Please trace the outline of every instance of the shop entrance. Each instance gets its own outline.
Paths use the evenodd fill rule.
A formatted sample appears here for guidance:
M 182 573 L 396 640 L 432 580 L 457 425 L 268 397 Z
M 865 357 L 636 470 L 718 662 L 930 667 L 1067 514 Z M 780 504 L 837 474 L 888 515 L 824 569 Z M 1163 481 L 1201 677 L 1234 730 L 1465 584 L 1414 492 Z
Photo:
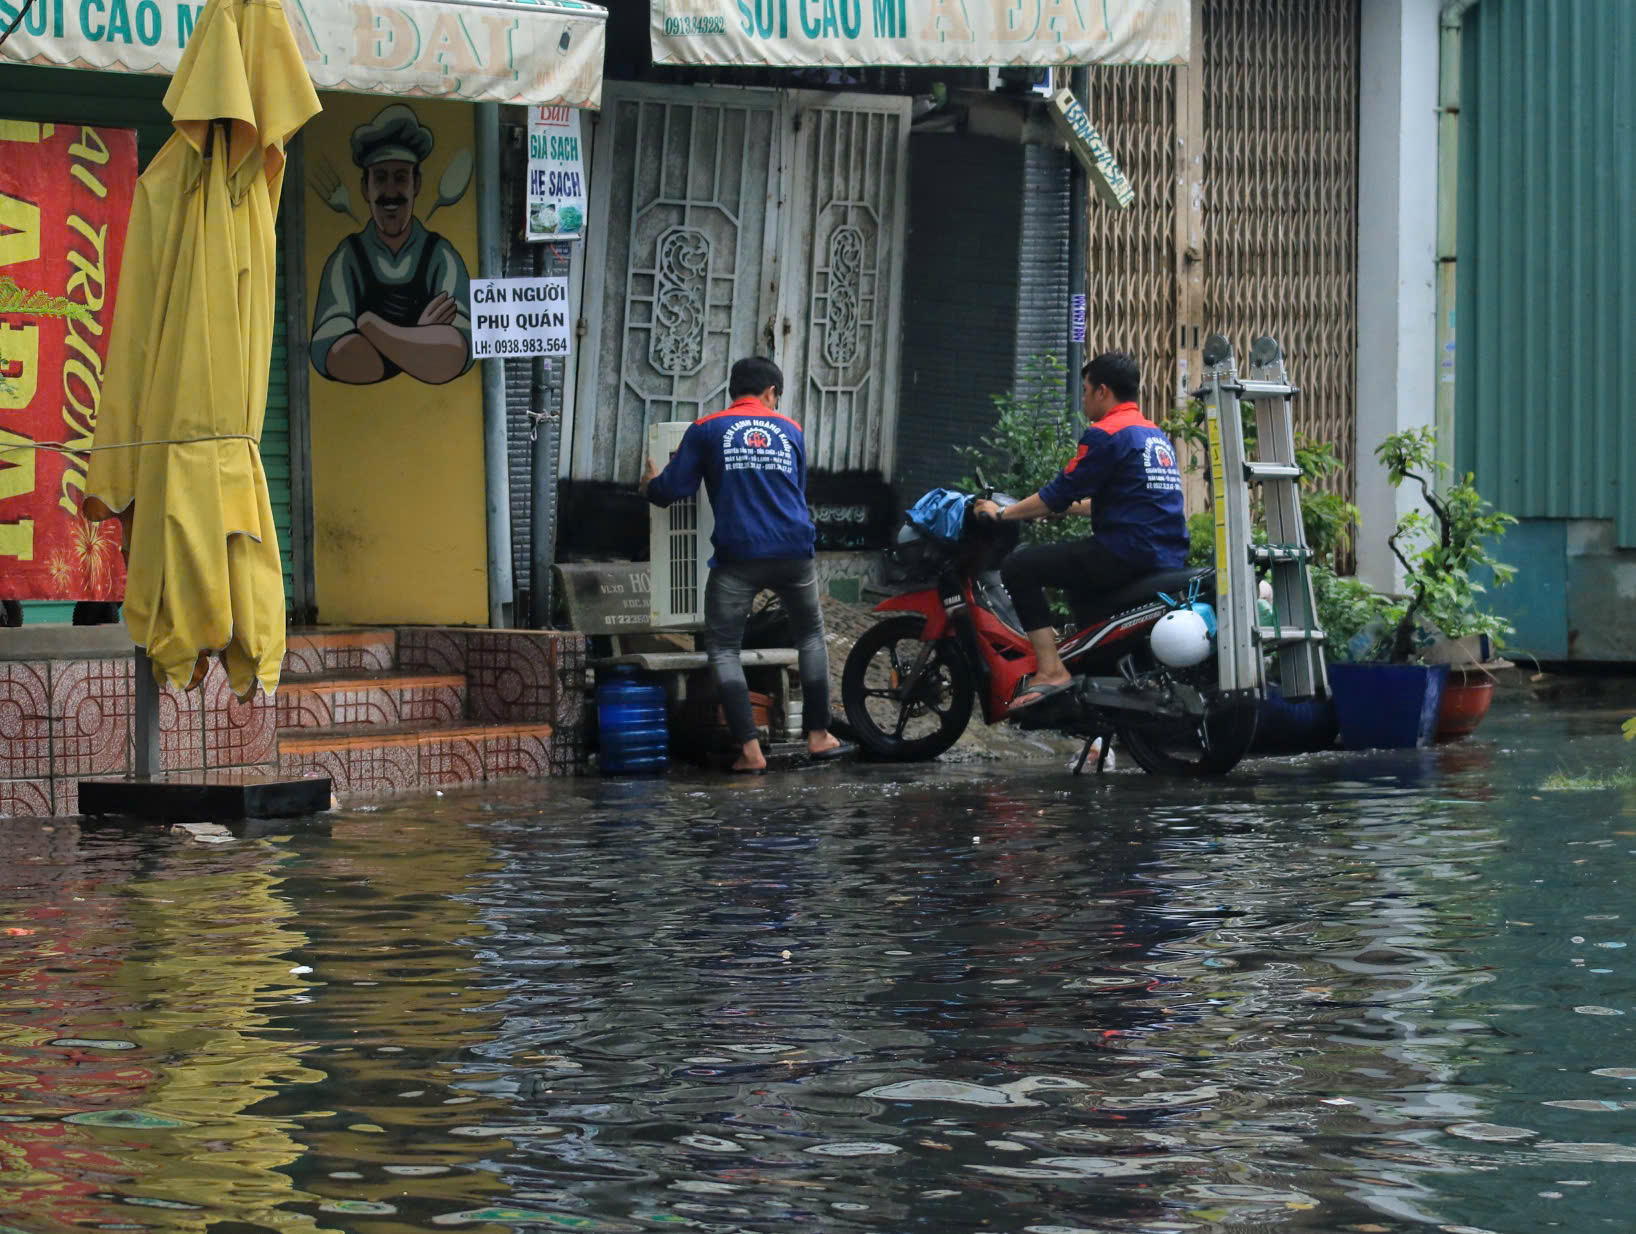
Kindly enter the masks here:
M 572 428 L 571 474 L 580 479 L 631 483 L 639 473 L 649 423 L 693 419 L 727 404 L 727 370 L 735 357 L 770 354 L 785 370 L 787 404 L 804 426 L 812 469 L 891 471 L 897 396 L 899 318 L 903 266 L 909 100 L 903 97 L 609 82 L 598 135 L 591 216 L 604 222 L 590 235 L 587 318 L 591 332 L 582 361 L 581 388 L 594 393 Z

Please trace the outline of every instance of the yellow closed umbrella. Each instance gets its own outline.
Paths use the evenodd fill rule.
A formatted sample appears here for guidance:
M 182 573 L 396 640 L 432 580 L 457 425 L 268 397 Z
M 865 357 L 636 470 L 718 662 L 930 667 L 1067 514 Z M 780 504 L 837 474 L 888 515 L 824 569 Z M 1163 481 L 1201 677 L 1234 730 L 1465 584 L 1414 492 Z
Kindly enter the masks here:
M 275 298 L 275 225 L 288 140 L 321 108 L 278 0 L 208 0 L 163 102 L 177 130 L 137 181 L 94 441 L 98 448 L 89 465 L 85 509 L 89 518 L 122 517 L 129 552 L 124 613 L 130 635 L 152 660 L 156 676 L 184 689 L 200 684 L 212 653 L 220 653 L 234 693 L 247 700 L 258 680 L 269 694 L 276 689 L 285 647 L 282 569 L 259 443 L 265 413 Z

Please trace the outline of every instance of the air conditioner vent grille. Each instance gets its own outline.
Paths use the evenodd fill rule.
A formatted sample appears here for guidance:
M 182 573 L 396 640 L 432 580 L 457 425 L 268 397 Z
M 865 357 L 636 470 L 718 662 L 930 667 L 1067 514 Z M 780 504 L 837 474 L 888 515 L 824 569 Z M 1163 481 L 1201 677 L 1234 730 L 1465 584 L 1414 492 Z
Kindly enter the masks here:
M 696 496 L 675 502 L 667 508 L 650 510 L 650 621 L 654 629 L 697 629 L 704 624 L 704 595 L 707 578 L 713 520 L 707 496 L 702 488 Z M 685 422 L 665 422 L 649 426 L 648 455 L 657 462 L 671 459 L 689 425 Z

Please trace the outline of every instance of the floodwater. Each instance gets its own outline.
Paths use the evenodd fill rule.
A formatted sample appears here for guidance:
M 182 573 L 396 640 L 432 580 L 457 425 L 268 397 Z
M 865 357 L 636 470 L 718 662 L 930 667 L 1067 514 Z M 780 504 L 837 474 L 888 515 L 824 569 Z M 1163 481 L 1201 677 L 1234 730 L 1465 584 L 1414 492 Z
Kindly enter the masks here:
M 211 845 L 156 831 L 0 822 L 0 1230 L 429 1231 L 1068 1231 L 1630 1231 L 1636 1224 L 1636 789 L 1543 790 L 1550 772 L 1610 774 L 1636 765 L 1615 713 L 1513 709 L 1456 748 L 1248 763 L 1224 783 L 1177 785 L 1130 771 L 1073 781 L 1058 766 L 830 767 L 758 778 L 559 782 L 342 812 L 319 824 Z

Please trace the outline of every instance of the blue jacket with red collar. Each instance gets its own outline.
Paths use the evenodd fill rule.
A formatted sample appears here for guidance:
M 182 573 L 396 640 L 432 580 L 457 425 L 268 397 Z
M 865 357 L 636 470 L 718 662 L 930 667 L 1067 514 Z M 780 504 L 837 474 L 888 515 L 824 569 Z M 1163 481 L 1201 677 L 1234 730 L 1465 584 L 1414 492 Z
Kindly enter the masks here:
M 719 562 L 781 558 L 806 558 L 814 555 L 815 529 L 806 504 L 806 466 L 804 436 L 797 422 L 768 408 L 752 395 L 735 400 L 728 409 L 702 417 L 689 427 L 673 457 L 647 488 L 648 501 L 661 508 L 695 493 L 702 479 L 708 494 L 714 519 L 712 568 Z
M 1143 417 L 1136 403 L 1118 404 L 1083 433 L 1078 452 L 1061 473 L 1038 491 L 1039 498 L 1056 513 L 1082 498 L 1092 499 L 1092 530 L 1098 542 L 1134 567 L 1157 570 L 1185 565 L 1189 544 L 1181 483 L 1174 447 L 1162 430 Z

